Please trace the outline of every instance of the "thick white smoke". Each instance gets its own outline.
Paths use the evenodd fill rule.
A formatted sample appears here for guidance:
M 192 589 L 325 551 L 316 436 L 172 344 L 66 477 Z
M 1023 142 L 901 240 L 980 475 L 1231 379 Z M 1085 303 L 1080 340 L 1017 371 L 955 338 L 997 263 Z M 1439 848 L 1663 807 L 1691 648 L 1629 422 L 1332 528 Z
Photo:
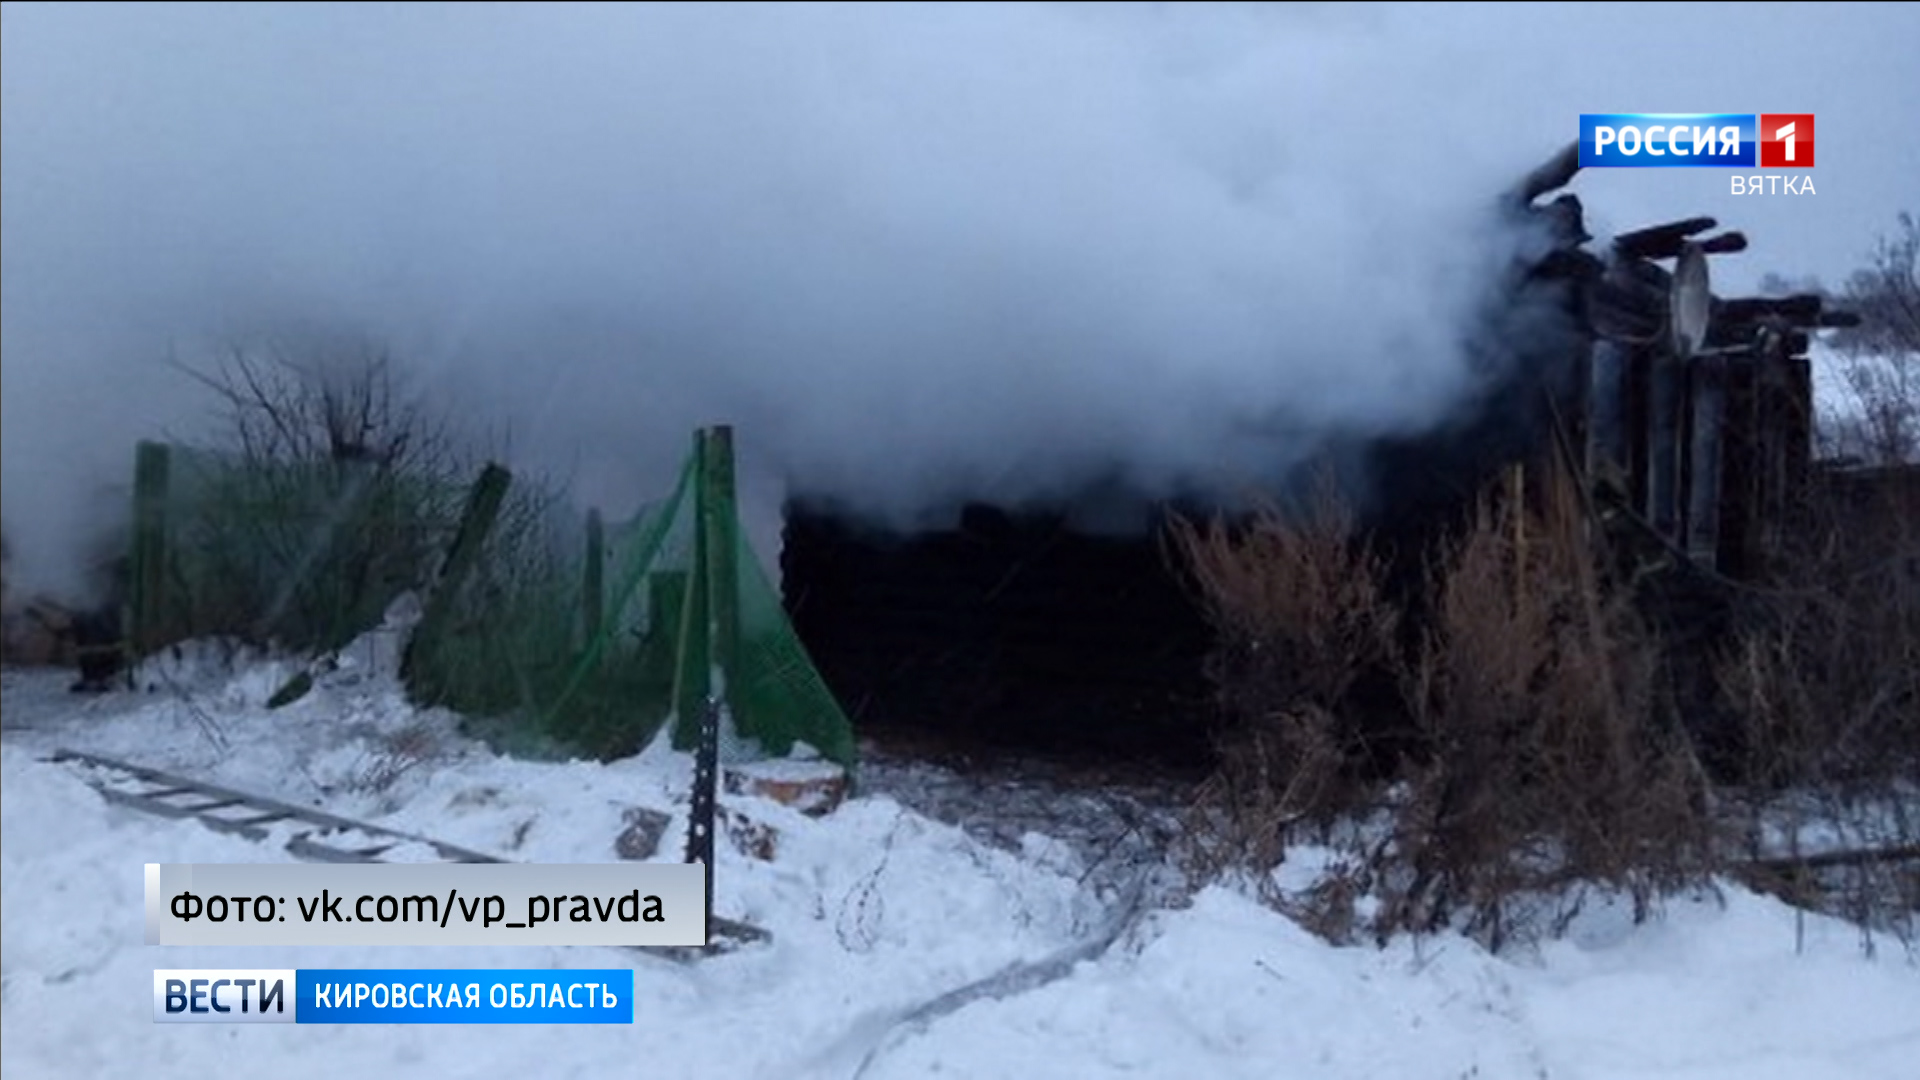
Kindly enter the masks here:
M 237 337 L 315 324 L 388 341 L 445 408 L 491 430 L 510 430 L 516 458 L 573 475 L 584 497 L 619 509 L 662 485 L 695 423 L 732 421 L 759 490 L 795 484 L 901 519 L 968 495 L 1041 496 L 1103 477 L 1164 491 L 1197 478 L 1232 485 L 1272 471 L 1329 436 L 1407 430 L 1443 414 L 1469 381 L 1454 342 L 1502 247 L 1487 206 L 1501 187 L 1568 138 L 1582 101 L 1525 102 L 1516 92 L 1542 65 L 1509 76 L 1467 21 L 1442 34 L 1426 10 L 1158 7 L 197 6 L 23 7 L 4 7 L 4 488 L 6 522 L 24 572 L 57 585 L 105 484 L 124 480 L 136 437 L 192 430 L 208 402 L 163 362 Z

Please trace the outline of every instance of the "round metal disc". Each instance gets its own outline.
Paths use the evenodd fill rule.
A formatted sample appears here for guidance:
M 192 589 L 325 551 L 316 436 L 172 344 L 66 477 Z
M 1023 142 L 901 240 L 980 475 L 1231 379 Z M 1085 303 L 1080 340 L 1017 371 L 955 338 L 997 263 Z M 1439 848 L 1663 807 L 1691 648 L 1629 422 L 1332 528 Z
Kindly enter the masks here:
M 1670 304 L 1670 320 L 1673 349 L 1683 358 L 1698 351 L 1705 342 L 1711 311 L 1711 292 L 1707 257 L 1696 244 L 1688 243 L 1684 247 L 1677 261 L 1673 276 Z

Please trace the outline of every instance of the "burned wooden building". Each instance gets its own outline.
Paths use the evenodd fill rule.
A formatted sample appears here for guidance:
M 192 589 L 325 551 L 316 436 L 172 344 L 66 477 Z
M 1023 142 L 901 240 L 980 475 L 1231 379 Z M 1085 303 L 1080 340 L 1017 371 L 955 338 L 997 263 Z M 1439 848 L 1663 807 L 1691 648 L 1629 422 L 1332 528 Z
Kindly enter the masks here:
M 1539 337 L 1505 354 L 1498 380 L 1457 422 L 1416 439 L 1384 440 L 1366 451 L 1369 481 L 1383 491 L 1372 526 L 1418 550 L 1502 470 L 1555 454 L 1585 478 L 1596 516 L 1646 557 L 1722 580 L 1763 576 L 1812 470 L 1812 386 L 1807 352 L 1811 330 L 1843 323 L 1815 297 L 1721 298 L 1710 288 L 1711 259 L 1744 250 L 1747 240 L 1698 217 L 1635 231 L 1595 246 L 1577 197 L 1560 193 L 1578 170 L 1577 147 L 1570 147 L 1515 187 L 1506 209 L 1547 239 L 1543 254 L 1517 269 L 1509 291 L 1514 305 L 1552 306 L 1569 332 Z M 972 505 L 949 530 L 892 535 L 803 499 L 787 507 L 782 568 L 786 607 L 815 662 L 858 726 L 870 730 L 905 726 L 1022 748 L 1107 752 L 1198 764 L 1207 758 L 1208 687 L 1202 671 L 1209 638 L 1201 613 L 1154 529 L 1127 538 L 1075 530 L 1068 515 Z
M 1600 254 L 1569 246 L 1556 250 L 1545 270 L 1574 280 L 1586 340 L 1574 358 L 1573 393 L 1564 410 L 1579 459 L 1603 513 L 1658 541 L 1693 566 L 1743 580 L 1763 576 L 1779 549 L 1781 529 L 1802 502 L 1811 477 L 1814 409 L 1809 343 L 1812 329 L 1854 324 L 1847 313 L 1826 311 L 1821 296 L 1720 298 L 1710 290 L 1710 259 L 1746 250 L 1748 240 L 1738 231 L 1715 232 L 1716 220 L 1700 216 L 1620 235 Z M 1570 181 L 1578 160 L 1568 154 L 1535 176 L 1522 193 L 1530 201 Z M 1580 208 L 1570 195 L 1554 200 L 1559 216 L 1577 224 Z

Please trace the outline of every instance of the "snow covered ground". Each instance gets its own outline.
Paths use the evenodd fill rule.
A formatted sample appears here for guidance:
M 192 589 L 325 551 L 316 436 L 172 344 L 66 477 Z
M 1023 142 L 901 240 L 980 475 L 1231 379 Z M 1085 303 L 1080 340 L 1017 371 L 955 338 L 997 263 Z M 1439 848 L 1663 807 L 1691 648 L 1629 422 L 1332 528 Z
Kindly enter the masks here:
M 219 1075 L 224 1069 L 279 1078 L 359 1076 L 990 1077 L 1242 1077 L 1599 1080 L 1615 1077 L 1911 1080 L 1920 1074 L 1920 965 L 1896 947 L 1866 958 L 1853 927 L 1795 913 L 1771 900 L 1729 888 L 1724 901 L 1671 905 L 1662 921 L 1636 928 L 1618 912 L 1590 912 L 1567 939 L 1530 954 L 1496 958 L 1458 937 L 1372 948 L 1334 948 L 1233 892 L 1217 887 L 1133 921 L 1112 947 L 1047 984 L 906 1024 L 916 1007 L 1018 962 L 1056 956 L 1101 934 L 1119 875 L 1090 873 L 1087 837 L 1038 837 L 1016 815 L 1037 797 L 942 804 L 950 825 L 905 808 L 929 791 L 965 788 L 922 769 L 877 768 L 859 797 L 820 821 L 753 799 L 727 803 L 779 831 L 779 853 L 769 864 L 726 850 L 717 869 L 718 910 L 772 930 L 772 944 L 688 967 L 611 948 L 159 948 L 141 944 L 141 863 L 288 860 L 283 850 L 107 804 L 68 767 L 43 760 L 57 746 L 108 754 L 526 861 L 607 861 L 627 807 L 683 812 L 690 762 L 666 751 L 612 764 L 508 760 L 458 736 L 449 716 L 411 710 L 378 671 L 351 667 L 279 712 L 263 706 L 292 668 L 258 659 L 227 666 L 200 655 L 155 676 L 155 691 L 74 699 L 61 672 L 6 672 L 0 715 L 0 980 L 0 1068 L 7 1078 Z M 156 1025 L 150 1019 L 154 967 L 406 967 L 635 967 L 638 1009 L 633 1027 Z M 677 817 L 657 858 L 677 858 L 685 818 Z

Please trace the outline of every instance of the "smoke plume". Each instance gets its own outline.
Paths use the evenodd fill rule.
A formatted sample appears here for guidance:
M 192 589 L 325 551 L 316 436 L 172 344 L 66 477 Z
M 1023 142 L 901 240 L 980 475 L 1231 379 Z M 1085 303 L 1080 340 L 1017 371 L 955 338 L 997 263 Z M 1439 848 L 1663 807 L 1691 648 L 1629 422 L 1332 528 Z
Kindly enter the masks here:
M 1152 493 L 1254 482 L 1338 439 L 1420 429 L 1474 388 L 1459 342 L 1482 288 L 1511 252 L 1489 209 L 1498 190 L 1567 138 L 1577 103 L 1524 103 L 1516 85 L 1539 74 L 1487 56 L 1472 19 L 1438 32 L 1422 10 L 1236 7 L 247 6 L 7 6 L 4 10 L 4 507 L 21 574 L 69 587 L 86 530 L 120 500 L 136 438 L 201 433 L 212 402 L 164 362 L 315 327 L 381 340 L 408 364 L 417 390 L 525 463 L 570 477 L 582 498 L 618 511 L 661 488 L 698 423 L 737 424 L 750 491 L 820 493 L 887 521 L 914 521 L 967 497 L 1044 498 L 1100 482 Z

